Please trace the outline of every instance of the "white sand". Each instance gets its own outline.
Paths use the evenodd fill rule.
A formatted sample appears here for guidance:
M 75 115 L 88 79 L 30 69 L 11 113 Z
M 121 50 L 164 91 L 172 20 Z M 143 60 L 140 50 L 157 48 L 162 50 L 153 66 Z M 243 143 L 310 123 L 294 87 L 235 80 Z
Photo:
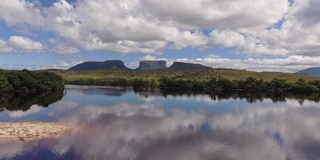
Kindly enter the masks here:
M 71 126 L 67 124 L 55 122 L 15 122 L 11 123 L 0 123 L 0 141 L 5 141 L 16 140 L 25 141 L 43 138 L 47 138 L 61 135 L 66 133 L 71 130 Z

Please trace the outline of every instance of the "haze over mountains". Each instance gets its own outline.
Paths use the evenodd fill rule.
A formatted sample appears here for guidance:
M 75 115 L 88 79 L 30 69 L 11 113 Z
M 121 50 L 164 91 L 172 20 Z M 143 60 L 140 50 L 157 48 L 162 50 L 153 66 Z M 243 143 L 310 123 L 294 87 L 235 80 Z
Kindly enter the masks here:
M 157 70 L 166 69 L 179 71 L 186 72 L 192 72 L 203 71 L 213 69 L 213 68 L 199 64 L 180 62 L 175 62 L 169 67 L 167 67 L 167 65 L 166 61 L 161 60 L 155 61 L 157 60 L 153 61 L 148 60 L 139 62 L 139 66 L 135 69 L 131 69 L 125 66 L 124 62 L 120 60 L 106 60 L 108 61 L 100 62 L 90 61 L 81 63 L 74 66 L 69 69 L 70 70 L 75 70 L 73 71 L 82 70 L 108 70 L 112 69 L 127 70 L 138 70 L 136 71 L 145 70 Z M 297 74 L 301 74 L 320 77 L 320 67 L 312 67 L 314 68 L 309 68 L 296 72 Z
M 169 67 L 169 69 L 181 71 L 187 71 L 194 72 L 206 70 L 212 69 L 213 68 L 209 67 L 199 64 L 186 63 L 182 62 L 174 62 L 172 66 Z
M 162 69 L 166 69 L 167 67 L 166 61 L 140 61 L 139 63 L 139 67 L 136 69 L 134 70 L 147 70 Z
M 78 64 L 70 68 L 69 70 L 100 70 L 113 69 L 130 70 L 132 69 L 130 69 L 125 66 L 123 61 L 119 60 L 106 60 L 108 61 L 100 62 L 94 62 L 92 61 L 88 62 L 84 62 L 80 64 Z
M 132 70 L 124 65 L 124 64 L 125 63 L 120 60 L 106 60 L 108 61 L 100 62 L 84 62 L 80 64 L 78 64 L 70 68 L 69 70 L 104 70 L 113 69 L 128 70 Z M 211 69 L 213 68 L 209 67 L 199 64 L 188 63 L 180 62 L 174 62 L 168 69 L 173 70 L 181 71 L 185 72 L 190 71 L 188 72 L 193 72 Z M 152 70 L 167 69 L 167 67 L 166 62 L 167 61 L 140 61 L 139 63 L 139 67 L 134 70 Z
M 308 68 L 297 72 L 297 74 L 302 74 L 311 76 L 315 76 L 320 77 L 320 67 L 314 67 L 312 68 Z

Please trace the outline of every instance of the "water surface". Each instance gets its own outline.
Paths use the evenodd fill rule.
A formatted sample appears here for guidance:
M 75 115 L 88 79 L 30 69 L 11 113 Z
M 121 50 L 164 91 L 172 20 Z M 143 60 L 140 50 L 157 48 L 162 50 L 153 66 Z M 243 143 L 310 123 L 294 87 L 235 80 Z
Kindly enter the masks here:
M 106 87 L 68 86 L 62 96 L 44 96 L 40 99 L 51 98 L 47 101 L 34 100 L 30 102 L 30 98 L 16 100 L 14 97 L 1 99 L 0 103 L 2 110 L 0 117 L 0 121 L 24 121 L 29 120 L 67 122 L 76 126 L 76 130 L 68 135 L 57 138 L 44 139 L 28 142 L 10 142 L 0 143 L 0 159 L 64 159 L 68 160 L 77 159 L 92 160 L 90 159 L 127 160 L 208 160 L 216 159 L 223 160 L 268 160 L 307 160 L 320 159 L 320 118 L 319 95 L 299 96 L 270 95 L 258 94 L 236 94 L 232 93 L 206 94 L 180 91 L 174 92 L 161 92 L 157 90 L 142 90 L 138 91 L 129 89 Z

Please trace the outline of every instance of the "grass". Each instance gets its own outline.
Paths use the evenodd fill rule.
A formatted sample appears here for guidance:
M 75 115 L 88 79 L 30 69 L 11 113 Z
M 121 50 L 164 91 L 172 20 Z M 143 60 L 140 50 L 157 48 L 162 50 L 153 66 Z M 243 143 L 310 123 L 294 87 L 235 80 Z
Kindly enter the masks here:
M 61 76 L 66 83 L 76 80 L 89 80 L 87 79 L 94 80 L 102 79 L 123 78 L 129 80 L 136 79 L 134 78 L 139 78 L 147 80 L 156 80 L 156 81 L 160 78 L 164 76 L 171 77 L 179 79 L 202 80 L 211 80 L 212 78 L 216 78 L 221 77 L 226 78 L 230 80 L 244 80 L 250 77 L 261 79 L 265 81 L 270 81 L 275 78 L 281 79 L 285 79 L 289 82 L 296 82 L 299 78 L 303 78 L 304 80 L 309 81 L 320 80 L 320 77 L 315 77 L 297 74 L 276 72 L 258 72 L 242 70 L 230 69 L 214 69 L 205 71 L 195 72 L 183 72 L 172 70 L 160 70 L 138 71 L 111 70 L 79 71 L 55 70 L 51 70 L 49 71 Z

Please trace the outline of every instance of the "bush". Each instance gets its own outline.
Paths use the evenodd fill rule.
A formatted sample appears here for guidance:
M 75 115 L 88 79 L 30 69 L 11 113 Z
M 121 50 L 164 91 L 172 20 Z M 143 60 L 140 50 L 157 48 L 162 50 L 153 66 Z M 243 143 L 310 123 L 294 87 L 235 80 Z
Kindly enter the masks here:
M 31 72 L 25 69 L 21 71 L 1 71 L 0 76 L 0 93 L 21 92 L 35 92 L 54 91 L 63 90 L 64 88 L 64 84 L 61 77 L 52 73 L 46 72 Z

